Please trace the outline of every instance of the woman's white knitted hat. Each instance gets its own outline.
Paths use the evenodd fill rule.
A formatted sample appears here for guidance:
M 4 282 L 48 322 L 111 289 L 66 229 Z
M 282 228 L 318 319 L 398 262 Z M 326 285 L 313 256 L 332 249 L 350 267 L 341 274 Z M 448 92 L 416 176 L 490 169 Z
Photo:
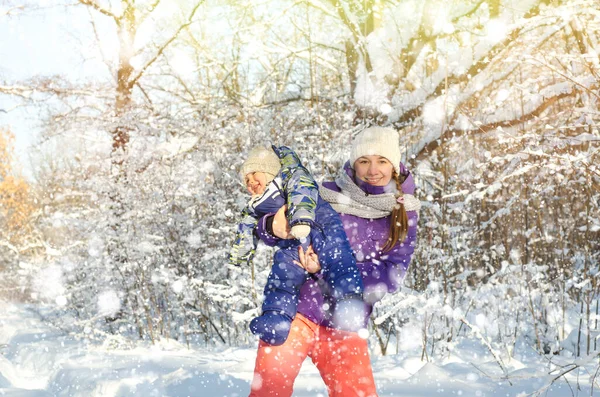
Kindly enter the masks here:
M 240 168 L 240 173 L 243 180 L 247 174 L 254 172 L 263 172 L 272 176 L 275 177 L 281 168 L 281 164 L 278 156 L 271 148 L 267 148 L 260 146 L 255 146 L 249 153 L 247 158 Z
M 400 173 L 399 168 L 401 157 L 398 132 L 392 128 L 380 127 L 369 127 L 359 133 L 354 140 L 352 144 L 349 161 L 352 168 L 356 160 L 362 156 L 375 155 L 384 157 L 390 161 L 394 167 L 396 173 Z

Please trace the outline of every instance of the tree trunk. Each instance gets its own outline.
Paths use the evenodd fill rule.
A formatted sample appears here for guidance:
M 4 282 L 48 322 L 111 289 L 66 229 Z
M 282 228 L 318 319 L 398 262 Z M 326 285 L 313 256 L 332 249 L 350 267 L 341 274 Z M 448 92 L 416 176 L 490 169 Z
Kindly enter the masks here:
M 132 88 L 131 80 L 134 69 L 131 64 L 131 59 L 133 55 L 133 44 L 136 32 L 135 20 L 135 16 L 133 4 L 127 1 L 121 1 L 124 8 L 123 14 L 118 21 L 118 34 L 120 47 L 119 52 L 119 62 L 117 74 L 117 87 L 115 107 L 115 114 L 118 119 L 124 116 L 130 107 L 132 99 Z M 113 142 L 112 146 L 113 154 L 120 153 L 125 154 L 129 140 L 129 128 L 119 120 L 118 125 L 113 132 Z M 122 161 L 113 161 L 121 167 Z

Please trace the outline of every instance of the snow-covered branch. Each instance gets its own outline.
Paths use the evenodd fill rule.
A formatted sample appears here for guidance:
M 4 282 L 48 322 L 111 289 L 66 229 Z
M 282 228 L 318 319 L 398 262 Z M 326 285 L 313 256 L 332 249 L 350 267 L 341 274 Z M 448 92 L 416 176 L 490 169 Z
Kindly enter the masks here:
M 506 366 L 503 361 L 498 352 L 493 348 L 489 342 L 481 333 L 479 329 L 475 326 L 471 324 L 465 319 L 461 317 L 460 321 L 468 327 L 475 335 L 487 348 L 494 358 L 496 362 L 501 369 L 504 374 L 504 378 L 508 383 L 512 385 L 512 384 L 508 376 L 508 372 Z
M 79 0 L 79 2 L 83 5 L 89 6 L 96 10 L 102 14 L 109 17 L 114 20 L 117 25 L 118 25 L 122 22 L 120 22 L 121 17 L 116 15 L 112 11 L 108 9 L 103 7 L 94 0 Z
M 473 128 L 468 128 L 464 129 L 453 127 L 448 129 L 437 139 L 430 142 L 417 151 L 417 158 L 423 159 L 448 140 L 468 134 L 481 134 L 498 129 L 511 128 L 518 126 L 538 118 L 549 108 L 557 103 L 562 99 L 574 97 L 580 91 L 573 89 L 566 92 L 558 92 L 554 96 L 546 97 L 542 103 L 527 113 L 523 114 L 516 118 L 494 122 L 487 124 L 483 124 L 477 123 L 469 118 L 466 114 L 459 111 L 459 113 L 469 120 Z

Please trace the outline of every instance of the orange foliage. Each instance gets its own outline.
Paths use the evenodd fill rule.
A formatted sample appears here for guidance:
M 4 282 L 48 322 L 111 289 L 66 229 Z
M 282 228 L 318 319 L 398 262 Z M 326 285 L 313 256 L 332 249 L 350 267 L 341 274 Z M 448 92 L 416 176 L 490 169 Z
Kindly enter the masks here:
M 34 209 L 30 199 L 30 188 L 26 181 L 15 175 L 12 168 L 13 152 L 13 142 L 14 138 L 11 132 L 7 130 L 0 129 L 0 227 L 2 234 L 12 242 L 19 240 L 28 232 L 30 227 L 29 220 Z

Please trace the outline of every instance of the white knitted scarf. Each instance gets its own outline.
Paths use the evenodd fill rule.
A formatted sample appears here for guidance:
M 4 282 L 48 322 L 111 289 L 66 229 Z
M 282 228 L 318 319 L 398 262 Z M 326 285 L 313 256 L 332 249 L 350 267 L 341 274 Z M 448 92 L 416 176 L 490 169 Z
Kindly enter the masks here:
M 358 187 L 346 172 L 342 168 L 335 180 L 335 182 L 342 192 L 334 191 L 320 184 L 320 192 L 323 199 L 330 203 L 335 210 L 339 213 L 349 214 L 370 219 L 376 219 L 385 217 L 390 215 L 392 211 L 397 204 L 397 199 L 395 194 L 391 193 L 375 194 L 377 195 L 368 194 Z M 403 194 L 405 211 L 418 211 L 421 206 L 420 201 L 413 196 L 415 195 Z

